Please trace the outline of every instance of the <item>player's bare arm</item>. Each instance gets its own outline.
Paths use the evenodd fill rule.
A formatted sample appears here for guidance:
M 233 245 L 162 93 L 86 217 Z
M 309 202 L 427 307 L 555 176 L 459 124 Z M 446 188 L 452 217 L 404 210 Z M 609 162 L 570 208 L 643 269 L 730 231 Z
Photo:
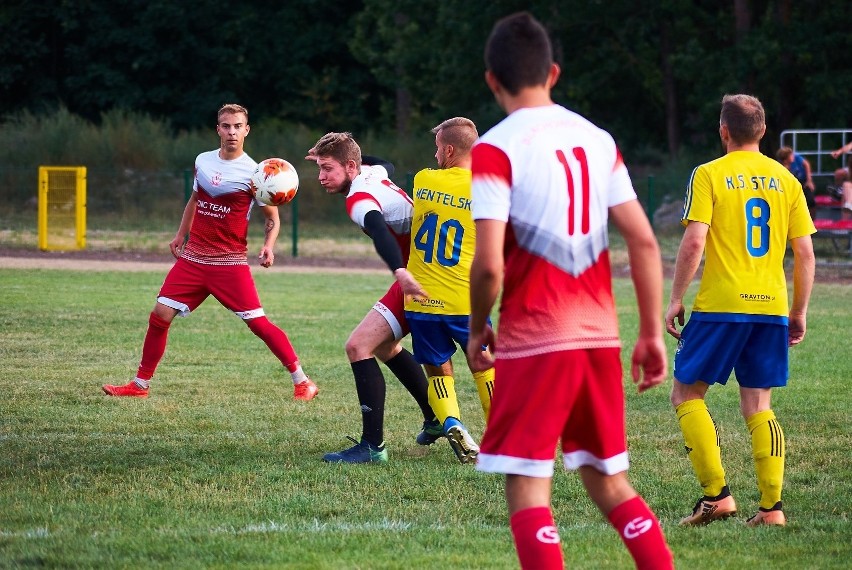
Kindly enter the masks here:
M 669 304 L 665 317 L 666 331 L 675 338 L 680 339 L 680 333 L 676 327 L 683 327 L 685 320 L 685 308 L 683 304 L 683 298 L 699 267 L 703 254 L 709 226 L 701 222 L 691 221 L 686 228 L 678 251 Z
M 791 246 L 794 256 L 793 289 L 793 298 L 788 320 L 788 345 L 793 346 L 798 344 L 804 339 L 806 331 L 806 317 L 809 301 L 814 280 L 815 262 L 811 235 L 801 237 L 791 240 Z
M 663 277 L 660 250 L 652 229 L 638 200 L 631 200 L 609 209 L 610 218 L 625 240 L 627 247 L 632 279 L 636 293 L 639 316 L 639 333 L 631 358 L 631 375 L 640 392 L 659 384 L 665 379 L 667 372 L 667 357 L 662 334 L 662 325 L 659 318 L 662 311 Z
M 423 301 L 428 299 L 429 297 L 427 292 L 411 273 L 404 267 L 396 269 L 393 273 L 395 278 L 399 283 L 406 298 L 411 297 L 417 300 Z
M 852 142 L 851 142 L 831 152 L 831 156 L 836 159 L 844 153 L 852 151 Z
M 499 294 L 504 268 L 503 249 L 506 227 L 505 221 L 483 219 L 475 221 L 477 236 L 474 257 L 471 267 L 470 282 L 471 309 L 470 322 L 470 333 L 466 351 L 472 372 L 486 370 L 495 364 L 490 352 L 482 350 L 482 345 L 493 349 L 494 334 L 487 320 Z
M 260 264 L 263 267 L 270 267 L 274 262 L 274 248 L 280 229 L 280 220 L 278 206 L 262 206 L 262 212 L 266 219 L 264 233 L 265 237 L 264 242 L 259 254 Z
M 196 209 L 197 201 L 197 194 L 193 192 L 186 204 L 177 233 L 173 239 L 169 244 L 170 250 L 172 254 L 175 258 L 179 258 L 192 224 Z

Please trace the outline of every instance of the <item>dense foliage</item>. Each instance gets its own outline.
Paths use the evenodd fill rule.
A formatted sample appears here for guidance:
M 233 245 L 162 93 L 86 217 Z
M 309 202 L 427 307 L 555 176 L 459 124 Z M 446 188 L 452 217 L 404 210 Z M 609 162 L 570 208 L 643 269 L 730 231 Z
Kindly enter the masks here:
M 7 117 L 25 110 L 38 114 L 62 107 L 90 121 L 98 122 L 106 111 L 122 110 L 148 114 L 182 130 L 211 125 L 214 110 L 225 101 L 242 102 L 256 118 L 275 119 L 319 130 L 351 130 L 356 133 L 420 133 L 450 115 L 468 115 L 485 129 L 500 117 L 483 80 L 482 46 L 495 19 L 519 9 L 528 9 L 549 26 L 564 73 L 554 95 L 557 100 L 585 114 L 614 133 L 627 152 L 649 161 L 716 144 L 715 126 L 721 94 L 733 91 L 753 92 L 765 102 L 769 116 L 771 146 L 784 128 L 846 128 L 852 123 L 849 6 L 844 0 L 729 0 L 663 0 L 639 3 L 625 0 L 495 0 L 488 2 L 449 2 L 413 0 L 290 0 L 274 3 L 247 0 L 237 6 L 212 0 L 45 0 L 39 3 L 9 0 L 0 5 L 0 24 L 7 33 L 0 36 L 0 96 Z

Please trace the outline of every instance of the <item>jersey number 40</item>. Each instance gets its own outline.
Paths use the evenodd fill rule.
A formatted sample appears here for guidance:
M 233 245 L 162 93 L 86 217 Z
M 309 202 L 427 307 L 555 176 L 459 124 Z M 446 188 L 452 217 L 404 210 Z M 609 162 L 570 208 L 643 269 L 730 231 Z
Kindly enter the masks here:
M 435 261 L 442 266 L 454 266 L 459 263 L 464 233 L 464 228 L 458 220 L 449 219 L 438 225 L 439 220 L 437 214 L 431 214 L 425 217 L 414 239 L 414 245 L 417 250 L 423 252 L 424 263 L 431 263 Z

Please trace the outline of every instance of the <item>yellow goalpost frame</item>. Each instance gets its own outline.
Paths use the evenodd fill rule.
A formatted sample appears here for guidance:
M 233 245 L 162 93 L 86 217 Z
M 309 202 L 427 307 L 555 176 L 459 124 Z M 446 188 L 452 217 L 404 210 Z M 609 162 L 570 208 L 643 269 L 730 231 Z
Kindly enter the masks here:
M 38 245 L 41 250 L 63 250 L 84 249 L 86 245 L 86 167 L 74 167 L 40 166 L 38 177 Z

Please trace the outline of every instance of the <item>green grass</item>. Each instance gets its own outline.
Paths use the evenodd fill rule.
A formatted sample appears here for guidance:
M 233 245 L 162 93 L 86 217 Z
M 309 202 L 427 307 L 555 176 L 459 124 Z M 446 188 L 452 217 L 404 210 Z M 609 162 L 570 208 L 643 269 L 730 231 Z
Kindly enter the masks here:
M 517 565 L 508 528 L 500 478 L 457 463 L 445 441 L 424 449 L 412 441 L 421 421 L 415 406 L 389 372 L 386 429 L 391 462 L 385 466 L 340 466 L 321 463 L 322 453 L 348 445 L 344 435 L 359 435 L 360 423 L 351 373 L 342 348 L 347 335 L 388 284 L 387 275 L 256 273 L 258 287 L 269 317 L 288 332 L 308 372 L 321 387 L 316 401 L 293 402 L 289 379 L 261 342 L 213 299 L 173 325 L 168 348 L 147 400 L 110 399 L 100 393 L 100 384 L 128 382 L 137 366 L 148 313 L 163 277 L 160 272 L 122 273 L 0 269 L 0 567 L 103 568 L 511 568 Z M 742 518 L 695 529 L 675 526 L 700 493 L 689 466 L 665 386 L 640 397 L 627 385 L 631 480 L 660 517 L 680 568 L 843 568 L 852 556 L 849 521 L 852 490 L 848 385 L 852 363 L 845 348 L 850 322 L 850 284 L 819 284 L 815 290 L 805 343 L 791 351 L 791 386 L 775 392 L 774 407 L 787 435 L 788 451 L 784 501 L 790 524 L 784 529 L 745 529 Z M 586 497 L 575 474 L 556 470 L 553 506 L 571 568 L 628 568 L 632 564 L 616 535 Z M 744 516 L 758 506 L 748 436 L 737 406 L 735 385 L 711 390 L 708 401 L 720 428 L 729 480 Z M 460 370 L 457 385 L 466 422 L 477 437 L 484 424 L 472 378 Z M 629 281 L 616 280 L 624 342 L 635 337 L 636 321 Z

